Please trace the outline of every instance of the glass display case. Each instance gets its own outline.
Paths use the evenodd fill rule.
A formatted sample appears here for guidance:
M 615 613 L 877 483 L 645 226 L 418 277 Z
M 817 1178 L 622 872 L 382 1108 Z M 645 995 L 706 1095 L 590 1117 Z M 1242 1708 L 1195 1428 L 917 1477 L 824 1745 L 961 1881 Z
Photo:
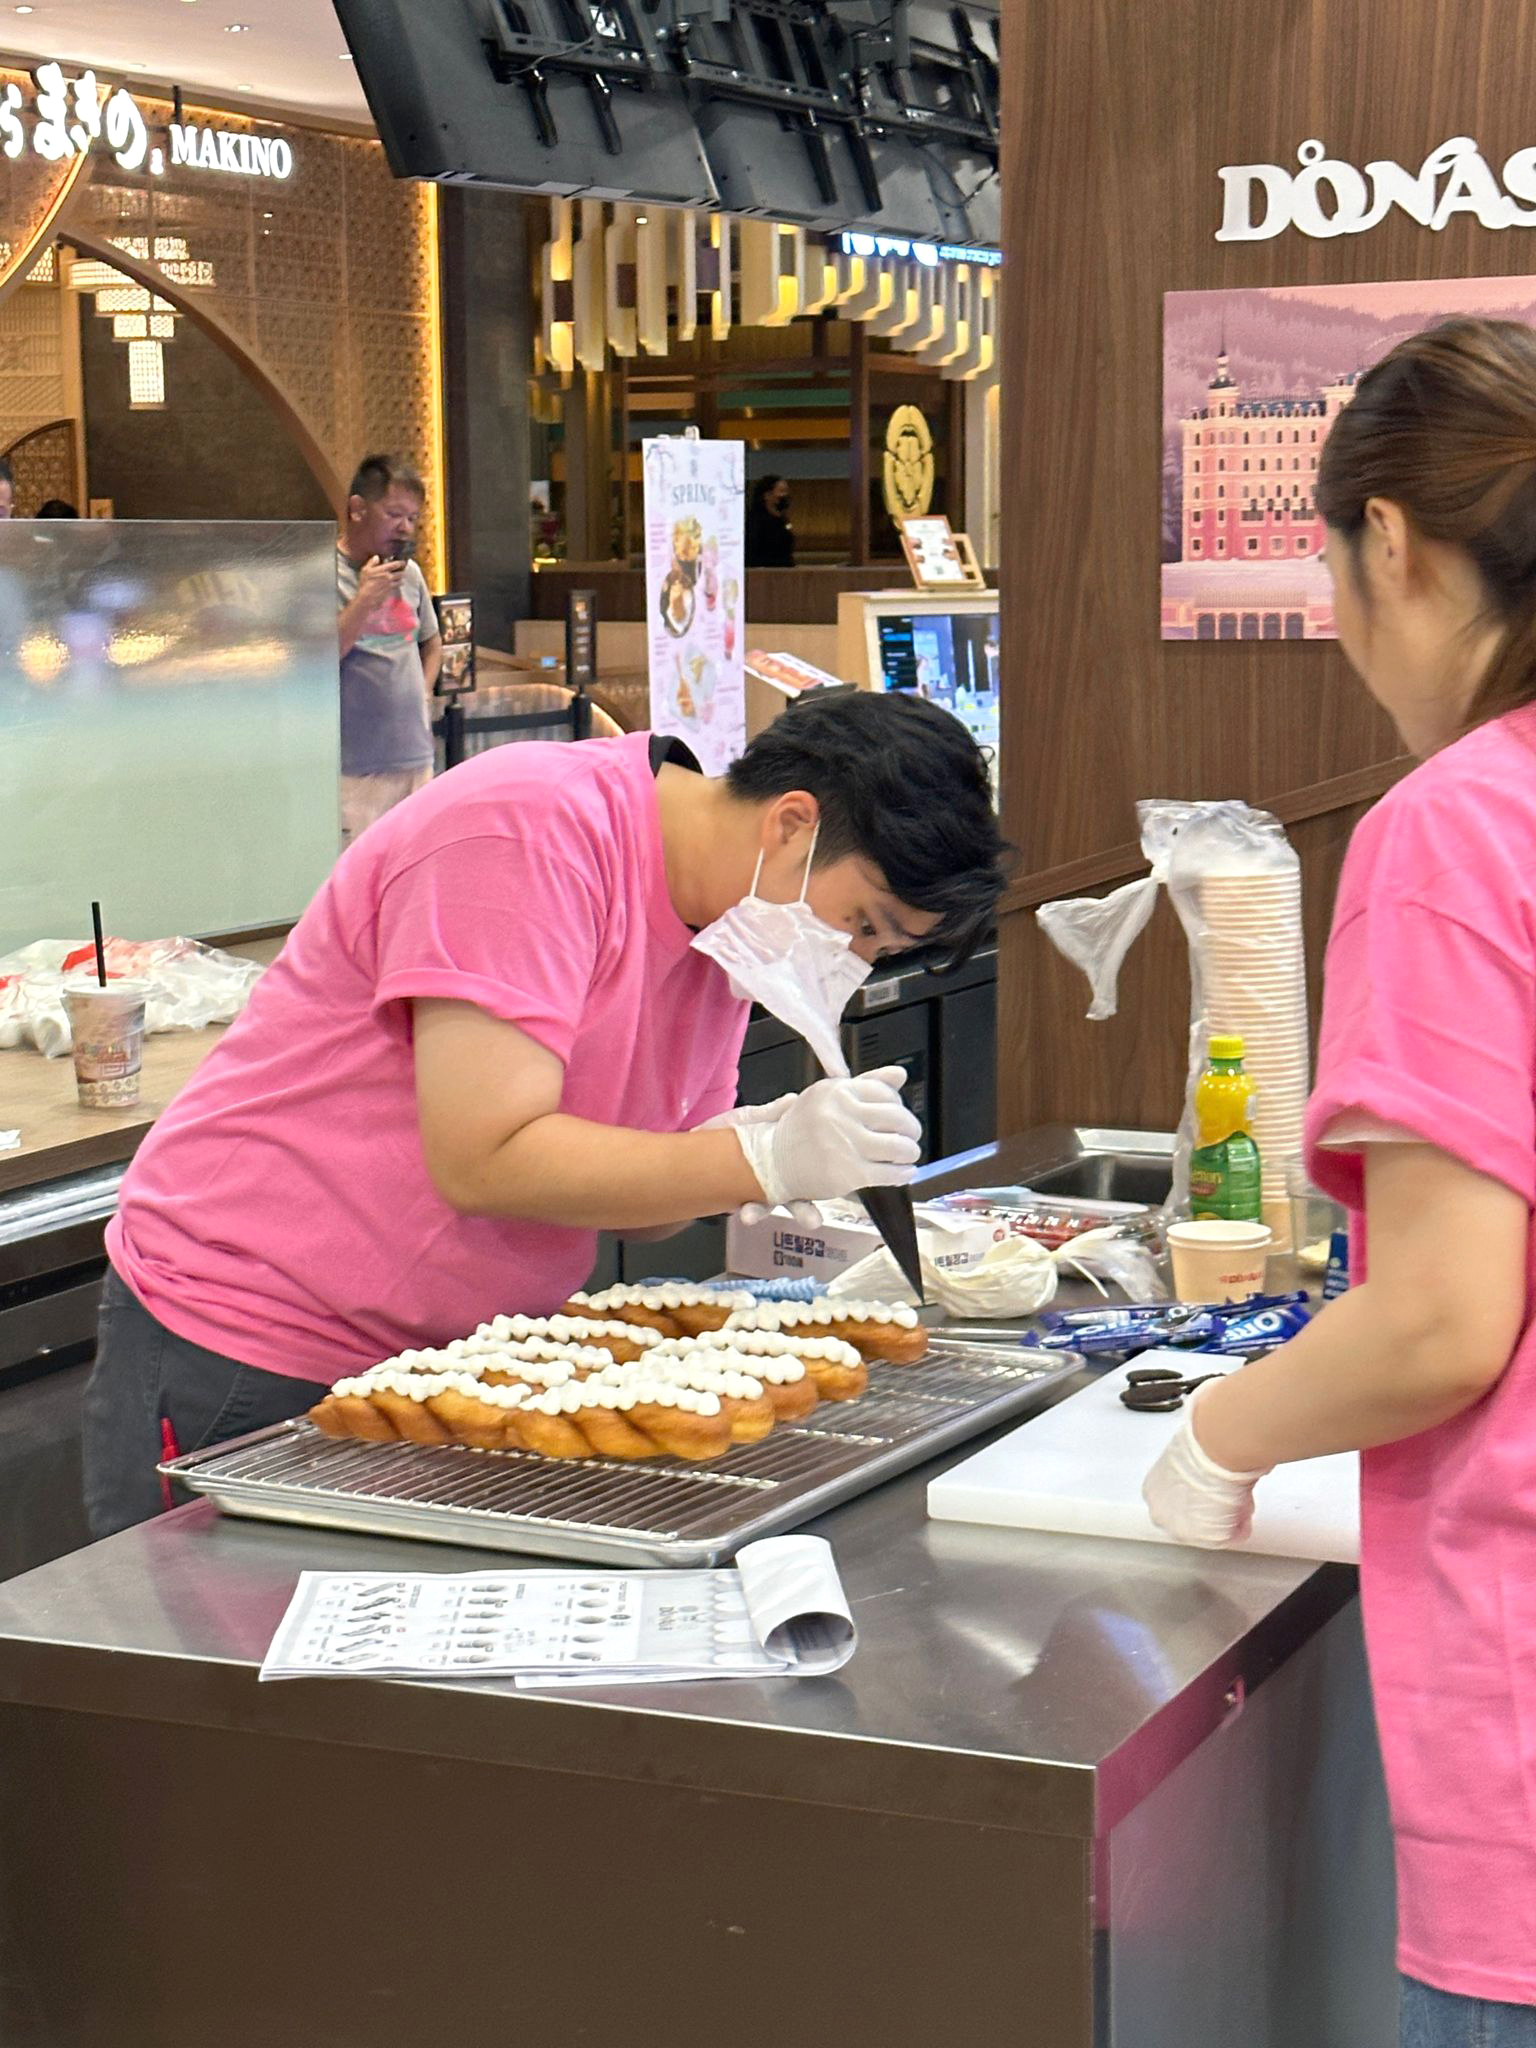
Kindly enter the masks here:
M 109 932 L 125 937 L 209 936 L 293 921 L 336 860 L 338 844 L 339 703 L 334 532 L 327 522 L 10 521 L 0 522 L 0 869 L 0 955 L 40 938 L 71 938 L 89 930 L 89 902 L 101 899 Z

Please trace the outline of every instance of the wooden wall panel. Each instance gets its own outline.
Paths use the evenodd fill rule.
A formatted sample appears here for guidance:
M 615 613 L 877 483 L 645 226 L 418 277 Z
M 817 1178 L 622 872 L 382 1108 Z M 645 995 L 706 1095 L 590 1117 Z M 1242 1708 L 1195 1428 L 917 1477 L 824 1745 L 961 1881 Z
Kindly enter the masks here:
M 1411 169 L 1447 137 L 1473 136 L 1492 166 L 1536 139 L 1536 0 L 1478 0 L 1383 7 L 1371 0 L 1009 0 L 1006 8 L 1003 453 L 1004 809 L 1023 864 L 1003 917 L 1000 1120 L 1009 1131 L 1052 1117 L 1167 1124 L 1178 1102 L 1188 995 L 1181 934 L 1164 913 L 1131 957 L 1119 1021 L 1089 1026 L 1083 978 L 1058 960 L 1036 929 L 1032 906 L 1054 892 L 1092 893 L 1139 870 L 1134 805 L 1144 795 L 1245 797 L 1290 817 L 1306 871 L 1309 947 L 1316 968 L 1348 827 L 1403 768 L 1397 739 L 1331 643 L 1162 642 L 1158 634 L 1162 296 L 1164 291 L 1526 273 L 1536 255 L 1531 230 L 1494 231 L 1461 214 L 1436 234 L 1396 212 L 1368 233 L 1314 241 L 1293 230 L 1265 243 L 1220 243 L 1220 165 L 1267 161 L 1295 168 L 1298 145 L 1313 137 L 1351 164 L 1393 158 Z

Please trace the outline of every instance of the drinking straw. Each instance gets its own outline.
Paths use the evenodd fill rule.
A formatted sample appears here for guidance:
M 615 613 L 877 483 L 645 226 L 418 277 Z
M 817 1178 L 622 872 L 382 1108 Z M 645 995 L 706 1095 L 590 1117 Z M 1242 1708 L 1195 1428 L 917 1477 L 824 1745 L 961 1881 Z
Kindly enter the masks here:
M 96 967 L 99 987 L 105 988 L 108 984 L 108 979 L 105 960 L 101 908 L 99 901 L 93 901 L 91 906 L 93 926 Z

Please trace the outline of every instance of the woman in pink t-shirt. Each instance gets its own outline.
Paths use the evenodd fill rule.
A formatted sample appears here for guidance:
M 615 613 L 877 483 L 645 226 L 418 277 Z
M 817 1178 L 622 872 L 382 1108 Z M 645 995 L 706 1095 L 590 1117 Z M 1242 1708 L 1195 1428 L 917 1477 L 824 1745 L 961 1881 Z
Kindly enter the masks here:
M 1536 2028 L 1536 1120 L 1536 334 L 1512 322 L 1456 321 L 1407 340 L 1366 376 L 1326 442 L 1318 482 L 1341 646 L 1422 764 L 1361 823 L 1348 853 L 1329 947 L 1319 1077 L 1307 1124 L 1311 1171 L 1355 1213 L 1358 1284 L 1282 1351 L 1204 1388 L 1146 1486 L 1154 1520 L 1183 1541 L 1219 1545 L 1247 1533 L 1254 1484 L 1278 1462 L 1362 1449 L 1362 1595 L 1396 1841 L 1404 2048 L 1534 2048 Z

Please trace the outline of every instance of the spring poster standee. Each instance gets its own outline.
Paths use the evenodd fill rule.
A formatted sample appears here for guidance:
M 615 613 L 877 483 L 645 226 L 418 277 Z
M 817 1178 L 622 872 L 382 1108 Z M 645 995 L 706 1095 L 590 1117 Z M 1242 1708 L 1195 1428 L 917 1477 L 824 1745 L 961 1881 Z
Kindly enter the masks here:
M 684 740 L 708 775 L 720 775 L 745 746 L 744 628 L 744 447 L 739 441 L 702 441 L 691 430 L 686 436 L 648 439 L 643 442 L 647 628 L 652 730 Z

